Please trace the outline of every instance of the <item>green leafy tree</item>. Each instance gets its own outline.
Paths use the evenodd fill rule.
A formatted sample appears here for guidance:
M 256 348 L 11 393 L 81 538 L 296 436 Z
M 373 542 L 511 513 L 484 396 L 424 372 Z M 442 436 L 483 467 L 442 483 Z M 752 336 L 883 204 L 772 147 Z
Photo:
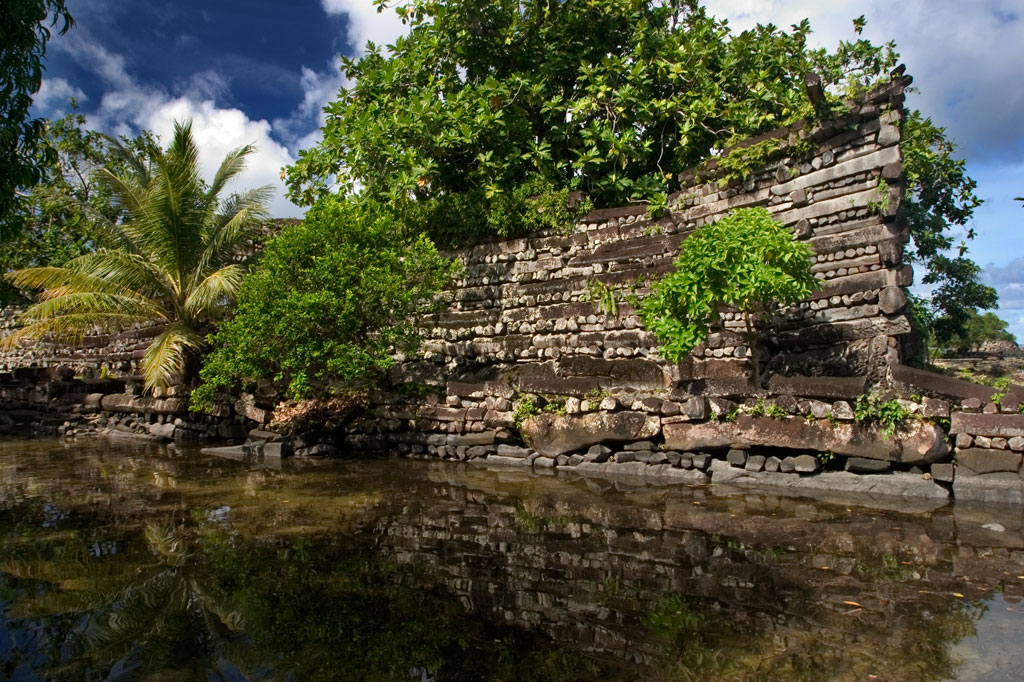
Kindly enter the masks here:
M 661 354 L 671 361 L 680 362 L 699 344 L 706 340 L 711 327 L 720 321 L 722 312 L 732 309 L 740 313 L 744 323 L 742 334 L 748 346 L 752 363 L 755 386 L 761 386 L 759 355 L 763 336 L 778 308 L 807 298 L 820 285 L 811 272 L 811 250 L 763 208 L 737 209 L 715 223 L 698 228 L 682 244 L 674 271 L 652 285 L 651 294 L 642 301 L 640 311 L 646 328 L 655 333 L 661 344 Z
M 128 216 L 119 223 L 95 223 L 105 228 L 100 249 L 71 259 L 62 266 L 26 268 L 9 273 L 8 278 L 15 286 L 43 289 L 39 302 L 27 309 L 21 318 L 25 326 L 3 340 L 10 345 L 24 338 L 49 337 L 74 342 L 87 332 L 98 329 L 115 330 L 134 323 L 157 323 L 164 327 L 145 352 L 142 365 L 146 388 L 170 386 L 176 379 L 188 384 L 198 370 L 198 355 L 204 346 L 204 331 L 236 294 L 246 271 L 242 261 L 253 231 L 267 220 L 264 204 L 269 194 L 269 187 L 250 190 L 221 199 L 226 184 L 241 171 L 253 147 L 247 145 L 227 154 L 209 185 L 199 175 L 198 150 L 192 136 L 190 122 L 176 123 L 172 142 L 166 150 L 149 149 L 150 162 L 126 147 L 115 144 L 127 171 L 120 175 L 103 168 L 94 174 Z
M 437 294 L 456 272 L 457 265 L 439 255 L 431 241 L 422 235 L 406 235 L 385 208 L 368 202 L 328 196 L 312 207 L 301 224 L 287 229 L 268 243 L 259 266 L 243 284 L 235 314 L 211 340 L 216 347 L 202 371 L 203 385 L 193 393 L 193 408 L 208 406 L 218 388 L 269 376 L 287 385 L 292 397 L 324 396 L 339 388 L 364 386 L 376 380 L 393 362 L 393 352 L 412 352 L 418 348 L 417 316 L 440 306 Z
M 665 207 L 668 193 L 679 187 L 677 175 L 733 142 L 816 113 L 802 87 L 806 72 L 819 71 L 828 90 L 852 91 L 886 74 L 895 57 L 890 47 L 877 48 L 864 41 L 844 43 L 836 54 L 806 49 L 807 21 L 787 33 L 768 25 L 735 35 L 694 0 L 585 0 L 555 1 L 414 0 L 395 8 L 411 28 L 387 57 L 373 45 L 360 61 L 344 60 L 343 68 L 350 83 L 328 107 L 323 142 L 301 154 L 288 173 L 292 200 L 309 204 L 330 191 L 362 192 L 402 209 L 408 221 L 444 244 L 458 244 L 489 234 L 508 235 L 534 227 L 523 220 L 540 208 L 530 198 L 579 189 L 599 207 L 646 200 Z M 533 182 L 533 191 L 515 201 L 516 189 Z
M 697 0 L 541 0 L 524 4 L 516 0 L 410 0 L 394 7 L 411 29 L 387 56 L 373 45 L 363 59 L 342 63 L 349 83 L 328 107 L 323 140 L 288 169 L 289 194 L 296 202 L 309 204 L 328 192 L 363 193 L 391 206 L 408 226 L 425 232 L 447 247 L 495 234 L 506 236 L 543 226 L 569 225 L 574 213 L 553 209 L 564 205 L 569 191 L 581 191 L 597 208 L 644 201 L 655 211 L 665 211 L 668 195 L 679 187 L 678 174 L 741 140 L 801 119 L 821 119 L 841 107 L 839 102 L 887 79 L 898 58 L 894 43 L 875 45 L 860 37 L 865 18 L 854 19 L 855 39 L 841 42 L 834 51 L 807 48 L 807 20 L 785 32 L 769 24 L 736 34 L 705 11 Z M 954 257 L 954 233 L 967 223 L 980 200 L 944 131 L 916 110 L 906 118 L 903 146 L 908 192 L 901 213 L 913 239 L 906 256 L 926 269 L 922 282 L 933 287 L 934 333 L 941 340 L 963 328 L 969 310 L 994 306 L 995 291 L 979 283 L 979 270 L 961 244 Z M 719 158 L 719 165 L 737 179 L 786 150 L 771 142 Z M 827 102 L 815 108 L 803 92 L 807 72 L 820 74 Z M 375 0 L 383 12 L 392 3 Z
M 22 191 L 38 183 L 44 176 L 46 165 L 55 157 L 55 152 L 41 144 L 44 124 L 42 120 L 29 118 L 32 96 L 41 86 L 46 44 L 51 36 L 51 29 L 60 24 L 59 33 L 63 34 L 73 26 L 73 20 L 65 5 L 65 0 L 4 0 L 0 10 L 0 236 L 15 231 L 12 217 Z
M 87 128 L 86 117 L 75 110 L 60 119 L 48 122 L 44 127 L 42 145 L 56 151 L 56 156 L 46 167 L 46 179 L 28 190 L 18 206 L 15 219 L 21 226 L 21 230 L 0 241 L 0 273 L 29 267 L 60 266 L 73 258 L 94 250 L 104 230 L 95 223 L 114 223 L 121 219 L 124 212 L 107 185 L 99 181 L 95 171 L 105 167 L 117 175 L 127 171 L 124 155 L 120 153 L 118 144 L 105 135 Z M 134 138 L 122 138 L 119 144 L 130 149 L 145 160 L 149 150 L 155 148 L 155 141 L 147 131 Z M 18 290 L 0 279 L 0 306 L 27 299 Z
M 959 352 L 965 352 L 978 347 L 987 341 L 1008 341 L 1016 344 L 1017 338 L 1008 330 L 1008 323 L 993 312 L 979 313 L 971 310 L 965 325 L 965 331 L 952 337 L 947 346 Z
M 903 124 L 901 147 L 907 184 L 906 198 L 900 210 L 900 218 L 909 228 L 912 241 L 905 251 L 906 260 L 923 265 L 926 271 L 920 282 L 933 288 L 929 301 L 933 312 L 929 327 L 932 335 L 940 345 L 967 331 L 967 323 L 982 309 L 995 307 L 998 301 L 996 290 L 980 282 L 981 268 L 967 256 L 967 241 L 975 238 L 974 230 L 966 230 L 965 239 L 955 246 L 954 230 L 964 227 L 982 202 L 975 193 L 976 182 L 967 175 L 964 160 L 954 158 L 955 145 L 945 138 L 945 131 L 916 110 L 909 114 Z

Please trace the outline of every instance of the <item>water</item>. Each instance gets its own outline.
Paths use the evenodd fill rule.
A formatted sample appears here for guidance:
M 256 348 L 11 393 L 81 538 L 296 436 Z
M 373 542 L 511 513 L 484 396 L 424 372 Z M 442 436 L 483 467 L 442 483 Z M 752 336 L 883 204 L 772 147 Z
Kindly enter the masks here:
M 1021 512 L 875 500 L 841 503 L 714 489 L 620 488 L 604 482 L 413 461 L 288 462 L 279 470 L 148 445 L 8 440 L 0 443 L 0 680 L 815 680 L 1019 680 L 1024 678 L 1024 541 Z

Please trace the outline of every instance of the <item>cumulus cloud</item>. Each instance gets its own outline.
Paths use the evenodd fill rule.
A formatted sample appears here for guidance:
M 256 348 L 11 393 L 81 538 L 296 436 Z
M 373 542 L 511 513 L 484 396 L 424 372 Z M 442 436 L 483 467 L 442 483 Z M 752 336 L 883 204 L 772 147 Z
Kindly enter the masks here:
M 162 88 L 141 84 L 127 71 L 124 58 L 80 33 L 74 41 L 67 41 L 63 47 L 100 78 L 106 88 L 98 107 L 89 114 L 91 126 L 116 135 L 133 135 L 144 129 L 153 131 L 166 142 L 171 137 L 174 122 L 189 119 L 200 150 L 200 163 L 205 177 L 212 177 L 223 157 L 231 150 L 246 144 L 255 144 L 256 150 L 248 159 L 247 169 L 233 180 L 227 191 L 241 190 L 270 184 L 275 191 L 269 207 L 273 217 L 293 217 L 303 212 L 286 199 L 280 176 L 282 166 L 294 163 L 294 156 L 271 135 L 271 124 L 264 120 L 252 120 L 238 108 L 222 108 L 215 101 L 227 92 L 227 81 L 216 72 L 206 71 L 193 75 L 181 89 L 183 94 L 174 97 Z
M 1024 158 L 1024 89 L 1017 87 L 1020 78 L 1019 65 L 1024 62 L 1024 14 L 1019 0 L 991 0 L 982 4 L 929 0 L 909 0 L 897 3 L 884 0 L 833 0 L 825 4 L 815 0 L 707 0 L 706 5 L 714 15 L 728 19 L 735 29 L 749 28 L 758 23 L 772 23 L 786 28 L 805 17 L 810 18 L 813 31 L 811 43 L 834 48 L 840 39 L 853 39 L 852 19 L 862 14 L 869 20 L 864 36 L 876 43 L 894 40 L 920 92 L 908 102 L 944 127 L 967 158 L 1004 161 Z
M 1024 308 L 1024 256 L 1001 266 L 990 264 L 986 267 L 983 273 L 983 279 L 985 283 L 997 289 L 999 296 L 1000 307 L 1013 309 Z
M 390 8 L 379 13 L 371 0 L 320 0 L 322 8 L 329 14 L 345 14 L 348 19 L 348 41 L 356 55 L 364 54 L 367 41 L 371 41 L 382 47 L 392 44 L 397 37 L 407 32 L 408 27 L 402 24 L 401 19 Z
M 310 147 L 322 139 L 321 128 L 325 120 L 324 107 L 337 96 L 338 90 L 347 81 L 337 67 L 340 63 L 341 55 L 335 55 L 329 62 L 330 66 L 325 71 L 317 71 L 304 66 L 301 73 L 300 84 L 303 91 L 303 99 L 289 117 L 274 119 L 272 128 L 279 137 L 293 152 Z
M 40 89 L 33 97 L 33 106 L 43 116 L 49 118 L 57 118 L 66 113 L 70 108 L 70 101 L 73 97 L 80 102 L 84 102 L 87 98 L 86 94 L 79 88 L 70 84 L 63 78 L 47 78 L 42 81 Z

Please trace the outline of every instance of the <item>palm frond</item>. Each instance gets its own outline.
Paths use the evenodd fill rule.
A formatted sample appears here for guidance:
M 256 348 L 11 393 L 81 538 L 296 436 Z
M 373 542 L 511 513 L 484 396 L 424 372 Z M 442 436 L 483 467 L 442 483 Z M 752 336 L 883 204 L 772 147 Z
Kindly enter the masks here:
M 244 268 L 236 264 L 232 264 L 223 267 L 211 273 L 192 289 L 188 298 L 185 302 L 185 309 L 189 316 L 196 318 L 220 302 L 233 299 L 236 297 L 245 274 Z
M 256 151 L 256 147 L 250 143 L 233 150 L 226 155 L 216 173 L 210 185 L 209 192 L 212 197 L 218 197 L 222 191 L 227 182 L 245 169 L 246 163 L 246 157 Z
M 87 312 L 81 313 L 64 314 L 58 317 L 34 321 L 5 336 L 0 338 L 0 349 L 13 349 L 23 340 L 47 338 L 69 343 L 79 343 L 86 334 L 95 331 L 115 331 L 131 324 L 150 321 L 139 316 L 118 312 Z
M 196 268 L 192 287 L 196 287 L 209 269 L 240 259 L 244 249 L 258 233 L 258 228 L 270 219 L 264 203 L 269 200 L 273 189 L 269 186 L 264 186 L 239 194 L 233 194 L 224 203 L 221 213 L 215 217 L 212 228 L 207 235 L 206 248 Z
M 203 337 L 182 323 L 177 322 L 170 325 L 158 336 L 153 341 L 145 352 L 142 365 L 146 389 L 169 386 L 183 369 L 186 352 L 197 352 L 203 345 Z
M 100 278 L 117 286 L 137 293 L 147 297 L 167 297 L 171 294 L 170 283 L 166 277 L 166 273 L 154 264 L 140 255 L 119 250 L 102 250 L 82 255 L 65 264 L 64 268 L 82 274 Z

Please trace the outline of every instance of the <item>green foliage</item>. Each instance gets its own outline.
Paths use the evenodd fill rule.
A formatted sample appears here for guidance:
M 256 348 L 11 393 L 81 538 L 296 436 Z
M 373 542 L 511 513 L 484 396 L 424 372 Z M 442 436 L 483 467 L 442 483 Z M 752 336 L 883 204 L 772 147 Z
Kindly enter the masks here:
M 878 423 L 885 439 L 893 436 L 896 432 L 911 415 L 910 411 L 894 399 L 883 401 L 875 394 L 859 396 L 854 407 L 855 421 L 863 423 Z
M 590 279 L 587 283 L 587 287 L 581 299 L 585 301 L 592 301 L 596 302 L 600 311 L 604 314 L 610 316 L 616 315 L 618 311 L 618 298 L 615 288 L 598 279 Z
M 674 593 L 663 596 L 646 617 L 644 622 L 650 630 L 657 635 L 676 643 L 683 638 L 699 632 L 707 619 L 701 613 L 689 604 L 685 596 Z
M 759 398 L 756 404 L 747 410 L 747 414 L 751 416 L 768 416 L 774 419 L 787 418 L 790 414 L 773 402 L 766 402 L 763 398 Z
M 567 396 L 543 395 L 544 403 L 542 411 L 546 413 L 561 415 L 563 416 L 567 414 L 566 408 Z
M 312 207 L 301 224 L 288 228 L 268 243 L 260 264 L 243 284 L 235 314 L 210 341 L 215 348 L 201 374 L 204 384 L 193 395 L 193 402 L 202 408 L 209 404 L 217 388 L 268 376 L 287 385 L 292 397 L 320 396 L 377 382 L 394 361 L 393 352 L 412 353 L 418 349 L 417 317 L 440 307 L 439 291 L 458 273 L 459 265 L 442 257 L 426 237 L 406 234 L 383 206 L 337 197 L 326 197 Z
M 269 195 L 266 187 L 220 199 L 225 184 L 244 169 L 245 157 L 254 150 L 248 145 L 228 153 L 209 185 L 199 175 L 198 149 L 192 137 L 190 122 L 176 123 L 173 139 L 167 150 L 149 149 L 143 155 L 112 141 L 113 151 L 124 160 L 121 174 L 104 167 L 94 174 L 126 214 L 126 219 L 116 223 L 93 213 L 103 248 L 71 259 L 61 267 L 50 266 L 21 269 L 7 275 L 16 287 L 44 289 L 39 302 L 27 309 L 21 320 L 24 326 L 3 340 L 7 343 L 46 336 L 74 342 L 93 329 L 117 330 L 131 324 L 156 323 L 164 327 L 145 351 L 142 366 L 147 388 L 166 386 L 176 381 L 190 382 L 203 341 L 202 329 L 218 317 L 238 290 L 245 271 L 241 262 L 253 232 L 267 219 L 263 204 Z
M 891 46 L 876 47 L 863 40 L 841 44 L 836 53 L 807 49 L 808 22 L 802 22 L 787 33 L 769 24 L 736 34 L 692 0 L 595 0 L 555 1 L 411 0 L 394 8 L 411 29 L 410 36 L 399 38 L 388 55 L 372 44 L 363 59 L 342 62 L 348 84 L 328 107 L 322 143 L 303 153 L 287 175 L 292 199 L 308 205 L 329 191 L 361 192 L 395 206 L 404 218 L 445 245 L 465 242 L 489 234 L 511 235 L 530 229 L 538 207 L 520 187 L 537 185 L 548 189 L 545 211 L 565 205 L 558 191 L 579 190 L 599 207 L 647 201 L 653 216 L 667 211 L 667 196 L 679 187 L 678 174 L 738 141 L 797 120 L 818 115 L 804 94 L 803 77 L 809 70 L 821 73 L 829 97 L 856 92 L 886 75 L 896 59 Z M 739 177 L 765 150 L 757 149 L 730 155 L 725 167 Z M 375 0 L 382 11 L 392 3 Z
M 996 291 L 980 282 L 981 268 L 966 256 L 967 242 L 975 236 L 973 229 L 966 232 L 964 240 L 954 248 L 953 230 L 964 227 L 982 201 L 975 193 L 976 182 L 966 174 L 965 161 L 954 158 L 955 145 L 945 138 L 945 130 L 914 110 L 903 121 L 901 150 L 904 158 L 904 174 L 907 184 L 906 197 L 900 209 L 900 217 L 910 229 L 912 248 L 905 253 L 906 260 L 923 264 L 927 271 L 921 282 L 934 288 L 929 301 L 935 315 L 930 326 L 934 338 L 942 345 L 963 332 L 976 308 L 984 309 L 996 307 Z
M 533 416 L 540 414 L 541 410 L 536 404 L 533 395 L 526 395 L 515 402 L 513 408 L 513 418 L 516 428 L 520 428 L 523 422 Z
M 75 110 L 59 120 L 49 122 L 44 126 L 41 143 L 57 153 L 45 166 L 47 178 L 25 192 L 12 219 L 20 224 L 20 229 L 0 241 L 0 272 L 32 267 L 61 266 L 70 260 L 97 249 L 105 231 L 101 225 L 119 222 L 125 212 L 108 185 L 100 181 L 97 171 L 103 167 L 118 175 L 128 172 L 128 161 L 118 145 L 128 148 L 147 163 L 151 158 L 150 150 L 156 149 L 155 141 L 147 131 L 134 139 L 122 138 L 118 143 L 106 136 L 86 128 L 86 117 Z M 26 297 L 5 281 L 0 281 L 0 307 Z
M 890 186 L 884 179 L 880 179 L 876 188 L 873 198 L 868 200 L 867 205 L 869 212 L 880 214 L 889 209 L 891 200 L 890 195 Z
M 973 309 L 966 311 L 966 318 L 962 330 L 951 335 L 944 346 L 950 351 L 957 354 L 968 352 L 980 346 L 987 341 L 1009 341 L 1016 344 L 1017 338 L 1008 330 L 1008 323 L 993 312 L 980 313 Z
M 829 464 L 833 462 L 836 458 L 836 454 L 832 451 L 826 450 L 827 451 L 820 452 L 816 454 L 816 457 L 820 463 L 824 466 Z
M 762 335 L 776 308 L 807 298 L 820 285 L 811 272 L 811 251 L 807 245 L 797 240 L 790 230 L 772 218 L 764 208 L 738 209 L 715 223 L 699 228 L 682 243 L 674 271 L 652 285 L 651 293 L 641 304 L 640 312 L 646 327 L 658 336 L 663 356 L 675 362 L 683 360 L 694 347 L 706 340 L 711 326 L 717 323 L 724 308 L 737 309 L 744 317 L 746 327 L 745 338 L 752 353 L 755 382 L 760 383 L 758 352 Z
M 45 178 L 47 168 L 56 159 L 56 151 L 43 141 L 44 123 L 41 119 L 29 119 L 33 96 L 41 87 L 46 44 L 55 28 L 61 36 L 75 24 L 65 5 L 65 0 L 5 0 L 0 15 L 0 237 L 10 237 L 16 230 L 9 229 L 17 223 L 12 217 L 23 198 L 21 192 L 37 184 Z

